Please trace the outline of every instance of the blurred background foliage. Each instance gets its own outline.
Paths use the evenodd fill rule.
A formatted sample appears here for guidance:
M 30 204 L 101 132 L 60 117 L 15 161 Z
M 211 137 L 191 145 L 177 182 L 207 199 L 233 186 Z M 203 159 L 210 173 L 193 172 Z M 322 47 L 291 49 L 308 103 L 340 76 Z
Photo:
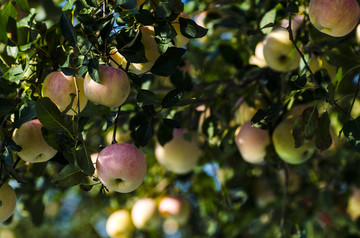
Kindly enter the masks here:
M 157 163 L 154 154 L 154 148 L 157 138 L 153 136 L 142 149 L 147 158 L 148 172 L 143 184 L 130 194 L 100 193 L 100 186 L 95 186 L 89 191 L 84 187 L 60 188 L 51 183 L 51 179 L 64 165 L 64 158 L 59 154 L 48 163 L 27 165 L 20 162 L 16 170 L 27 182 L 20 183 L 14 179 L 9 180 L 18 195 L 18 205 L 12 220 L 0 225 L 0 238 L 56 237 L 106 237 L 105 224 L 109 215 L 119 209 L 130 209 L 137 198 L 151 197 L 156 199 L 168 194 L 183 196 L 190 200 L 192 208 L 190 221 L 174 234 L 165 234 L 160 226 L 156 231 L 148 232 L 136 231 L 133 237 L 280 237 L 283 223 L 285 237 L 360 237 L 360 197 L 353 199 L 360 182 L 358 170 L 360 155 L 341 137 L 335 149 L 318 152 L 308 161 L 300 165 L 285 165 L 276 155 L 273 147 L 269 146 L 265 165 L 254 165 L 243 161 L 234 141 L 234 134 L 239 124 L 236 120 L 237 102 L 241 96 L 252 107 L 257 95 L 263 95 L 267 105 L 284 102 L 284 95 L 289 96 L 288 100 L 297 103 L 313 101 L 314 95 L 305 93 L 290 94 L 293 88 L 290 81 L 291 74 L 277 73 L 268 68 L 262 68 L 249 64 L 249 58 L 255 54 L 255 47 L 265 36 L 260 29 L 260 23 L 266 13 L 276 9 L 274 26 L 280 26 L 282 20 L 288 17 L 285 1 L 261 0 L 234 1 L 230 0 L 187 0 L 184 11 L 199 24 L 209 29 L 208 34 L 204 38 L 191 40 L 186 47 L 187 51 L 176 71 L 170 78 L 157 76 L 151 77 L 141 87 L 155 92 L 159 101 L 174 87 L 184 89 L 183 99 L 194 99 L 193 103 L 185 106 L 171 107 L 160 112 L 158 119 L 169 117 L 181 122 L 182 126 L 197 133 L 203 153 L 199 162 L 193 172 L 179 176 L 168 171 Z M 298 32 L 295 40 L 303 45 L 302 49 L 307 58 L 313 53 L 325 56 L 332 65 L 346 73 L 336 94 L 339 103 L 345 110 L 349 110 L 358 80 L 358 70 L 352 70 L 360 63 L 359 48 L 354 32 L 344 38 L 332 38 L 317 31 L 310 23 L 305 11 L 305 19 Z M 11 38 L 26 49 L 41 51 L 41 41 L 47 38 L 49 45 L 42 59 L 51 59 L 50 67 L 57 68 L 66 60 L 65 52 L 61 47 L 66 44 L 58 28 L 58 22 L 66 1 L 50 0 L 29 0 L 30 11 L 35 18 L 34 26 L 19 28 L 19 20 L 27 15 L 19 10 L 17 14 L 18 33 Z M 112 123 L 117 111 L 89 102 L 82 115 L 90 118 L 84 129 L 85 140 L 89 148 L 94 152 L 111 143 Z M 30 63 L 28 81 L 21 78 L 0 79 L 1 95 L 8 99 L 17 97 L 19 101 L 32 100 L 40 96 L 35 78 L 44 78 L 45 71 L 33 71 Z M 136 95 L 133 91 L 120 113 L 118 141 L 133 142 L 130 132 L 131 120 L 137 112 Z M 10 66 L 26 60 L 26 54 L 14 57 L 10 48 L 1 42 L 0 47 L 1 58 L 0 69 L 2 75 Z M 337 134 L 348 118 L 335 108 L 329 108 L 328 112 Z M 22 44 L 22 31 L 30 31 L 35 43 L 31 45 Z M 289 188 L 284 201 L 284 188 L 285 182 L 284 165 L 289 174 Z M 308 1 L 294 1 L 300 9 L 306 9 Z M 360 114 L 359 104 L 352 112 L 354 118 Z M 155 136 L 158 129 L 155 125 Z

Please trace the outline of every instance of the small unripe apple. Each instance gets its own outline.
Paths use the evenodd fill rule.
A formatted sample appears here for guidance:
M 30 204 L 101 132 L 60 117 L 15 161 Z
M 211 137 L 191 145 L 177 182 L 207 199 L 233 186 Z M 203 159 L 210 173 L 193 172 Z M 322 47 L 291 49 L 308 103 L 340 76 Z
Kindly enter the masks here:
M 0 190 L 0 222 L 4 222 L 5 221 L 11 217 L 15 210 L 16 205 L 17 201 L 16 194 L 14 190 L 11 186 L 6 183 L 5 183 L 1 185 Z
M 22 147 L 22 150 L 17 153 L 20 158 L 25 161 L 32 163 L 44 162 L 49 160 L 54 157 L 57 152 L 54 148 L 47 144 L 42 135 L 41 129 L 43 125 L 41 123 L 38 119 L 34 119 L 23 124 L 18 128 L 14 130 L 13 135 L 13 139 L 16 144 Z
M 107 220 L 106 225 L 106 231 L 108 235 L 112 238 L 126 238 L 131 237 L 135 229 L 134 225 L 132 224 L 131 217 L 129 211 L 125 210 L 117 210 L 111 214 Z
M 56 104 L 60 111 L 64 111 L 71 102 L 71 98 L 70 94 L 74 94 L 76 95 L 73 101 L 72 108 L 67 113 L 67 115 L 74 115 L 78 110 L 77 105 L 78 107 L 78 96 L 79 98 L 80 111 L 82 111 L 86 105 L 88 100 L 84 92 L 83 83 L 84 79 L 72 76 L 67 76 L 60 71 L 56 71 L 51 73 L 47 75 L 43 83 L 41 91 L 42 97 L 49 97 L 52 102 Z
M 190 142 L 184 138 L 185 131 L 181 129 L 173 129 L 173 139 L 167 143 L 162 147 L 158 142 L 155 149 L 155 154 L 157 159 L 160 164 L 169 170 L 177 174 L 185 174 L 191 171 L 195 166 L 201 154 L 201 151 L 193 138 Z
M 188 18 L 190 17 L 186 14 L 182 12 L 172 23 L 172 25 L 175 29 L 177 34 L 175 38 L 174 39 L 176 48 L 177 47 L 183 47 L 187 45 L 189 43 L 190 39 L 181 34 L 179 19 L 180 17 L 184 18 Z
M 238 130 L 235 136 L 235 141 L 242 157 L 246 161 L 250 163 L 259 163 L 263 162 L 266 155 L 266 148 L 270 143 L 270 137 L 268 131 L 257 128 L 251 126 L 251 121 L 247 121 L 244 125 L 242 125 L 240 130 Z
M 127 75 L 123 70 L 109 66 L 99 66 L 99 75 L 100 83 L 95 82 L 88 73 L 85 77 L 84 84 L 84 88 L 85 94 L 91 102 L 102 105 L 110 107 L 118 107 L 124 103 L 128 96 L 130 92 L 130 83 L 129 79 Z
M 299 164 L 304 162 L 311 158 L 315 151 L 315 147 L 312 141 L 308 142 L 301 146 L 295 149 L 295 141 L 293 137 L 293 133 L 294 119 L 286 119 L 281 122 L 275 129 L 272 137 L 275 150 L 281 159 L 290 164 Z
M 181 197 L 171 196 L 167 196 L 163 198 L 162 198 L 159 203 L 159 208 L 158 208 L 161 215 L 166 219 L 171 219 L 175 221 L 180 226 L 181 226 L 185 225 L 188 221 L 190 217 L 191 207 L 190 202 L 186 199 Z
M 263 50 L 263 40 L 256 45 L 255 51 L 255 55 L 250 56 L 249 60 L 249 64 L 253 65 L 257 65 L 259 68 L 263 68 L 267 66 L 266 59 L 265 61 Z
M 287 30 L 281 29 L 276 29 L 267 35 L 264 41 L 263 51 L 264 57 L 268 66 L 272 69 L 276 71 L 284 72 L 288 72 L 294 70 L 299 67 L 300 61 L 300 56 L 298 52 L 297 52 L 289 38 L 289 34 Z
M 143 154 L 139 149 L 132 145 L 124 143 L 119 143 L 117 144 L 113 144 L 106 147 L 100 151 L 96 164 L 97 173 L 100 180 L 107 188 L 121 193 L 126 193 L 134 191 L 143 181 L 147 171 L 147 167 L 146 160 Z
M 313 24 L 315 28 L 324 33 L 334 37 L 340 37 L 344 36 L 348 34 L 355 28 L 358 23 L 360 16 L 360 6 L 356 0 L 311 0 L 309 6 L 309 15 L 311 23 Z
M 159 227 L 161 220 L 156 201 L 150 198 L 145 198 L 137 201 L 136 202 L 133 206 L 131 212 L 131 216 L 133 223 L 135 227 L 141 230 L 147 230 L 145 231 L 155 230 Z
M 148 62 L 142 63 L 130 63 L 129 72 L 139 75 L 143 74 L 151 70 L 152 67 L 160 55 L 158 49 L 158 45 L 155 39 L 155 32 L 153 26 L 142 26 L 140 28 L 142 35 L 141 42 L 144 46 L 145 56 Z M 127 62 L 124 56 L 119 53 L 116 49 L 112 49 L 110 53 L 111 60 L 110 61 L 111 65 L 116 68 L 120 66 L 124 69 L 126 68 Z

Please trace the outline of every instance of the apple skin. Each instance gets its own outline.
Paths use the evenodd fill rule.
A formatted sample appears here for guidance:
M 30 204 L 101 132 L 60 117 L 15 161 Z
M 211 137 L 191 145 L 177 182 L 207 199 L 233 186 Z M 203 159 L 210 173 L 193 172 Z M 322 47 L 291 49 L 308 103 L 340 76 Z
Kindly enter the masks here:
M 311 23 L 313 24 L 315 28 L 324 33 L 334 37 L 340 37 L 344 36 L 348 34 L 355 28 L 358 23 L 360 16 L 360 6 L 356 0 L 331 0 L 333 1 L 325 0 L 311 0 L 309 6 L 309 15 Z
M 263 40 L 256 45 L 255 51 L 255 55 L 250 56 L 249 60 L 249 64 L 253 65 L 257 65 L 259 68 L 263 68 L 267 66 L 266 60 L 265 60 L 263 52 Z
M 90 75 L 88 73 L 85 77 L 84 84 L 84 88 L 85 94 L 91 102 L 102 105 L 110 107 L 118 107 L 124 103 L 128 96 L 130 92 L 130 83 L 129 79 L 127 75 L 123 70 L 109 66 L 99 66 L 99 72 L 100 84 L 91 79 Z
M 38 119 L 34 119 L 23 124 L 18 128 L 14 130 L 13 135 L 13 139 L 16 144 L 22 147 L 22 150 L 19 152 L 17 152 L 18 156 L 23 160 L 30 163 L 35 163 L 44 162 L 49 160 L 54 157 L 57 152 L 54 148 L 47 144 L 42 135 L 41 129 L 43 125 L 41 123 Z
M 313 145 L 313 141 L 308 142 L 301 146 L 302 147 L 295 148 L 295 141 L 292 134 L 293 130 L 293 126 L 295 121 L 295 119 L 288 118 L 281 122 L 275 129 L 272 136 L 274 147 L 276 152 L 282 160 L 290 164 L 299 164 L 303 163 L 312 157 L 312 156 L 315 151 L 315 146 Z
M 268 131 L 257 128 L 251 126 L 251 121 L 247 121 L 244 125 L 242 125 L 241 129 L 236 131 L 235 141 L 242 157 L 246 161 L 250 163 L 258 164 L 263 162 L 266 155 L 266 148 L 270 143 L 270 137 Z
M 276 71 L 283 72 L 288 72 L 294 70 L 299 67 L 300 61 L 300 56 L 289 39 L 289 34 L 287 30 L 281 29 L 276 29 L 267 35 L 264 41 L 263 51 L 264 57 L 268 66 L 272 69 Z
M 179 174 L 185 174 L 191 171 L 195 166 L 201 154 L 201 150 L 196 143 L 195 140 L 189 141 L 184 138 L 185 131 L 182 129 L 173 129 L 173 139 L 167 143 L 163 147 L 157 142 L 155 149 L 155 155 L 158 162 L 163 166 L 174 173 Z
M 172 22 L 172 26 L 174 27 L 177 34 L 175 38 L 174 37 L 175 45 L 175 46 L 180 48 L 186 46 L 190 41 L 190 39 L 181 34 L 179 19 L 180 17 L 184 18 L 188 18 L 190 17 L 186 14 L 182 12 L 183 13 L 180 13 L 178 17 Z
M 41 91 L 42 97 L 49 97 L 54 104 L 56 104 L 60 111 L 64 111 L 71 101 L 70 93 L 77 94 L 73 101 L 72 110 L 70 109 L 67 113 L 67 115 L 73 115 L 78 111 L 77 107 L 78 97 L 79 96 L 80 111 L 82 111 L 86 105 L 88 100 L 84 93 L 83 84 L 84 79 L 72 76 L 67 76 L 60 71 L 49 73 L 44 80 Z M 76 88 L 76 84 L 78 87 L 79 93 Z M 77 83 L 75 84 L 75 78 Z
M 14 190 L 11 186 L 6 183 L 4 183 L 0 188 L 0 222 L 4 222 L 5 221 L 11 217 L 15 210 L 16 205 L 17 201 L 16 194 Z
M 131 217 L 129 211 L 125 210 L 117 210 L 111 214 L 107 220 L 106 225 L 106 231 L 108 235 L 112 238 L 126 238 L 131 237 L 131 236 L 135 229 L 134 225 L 132 224 Z
M 360 43 L 360 24 L 358 24 L 356 28 L 356 40 L 359 45 Z
M 245 100 L 244 97 L 241 97 L 237 100 L 236 105 L 235 118 L 235 122 L 240 125 L 242 125 L 246 122 L 252 119 L 252 118 L 256 113 L 259 109 L 263 109 L 266 108 L 266 103 L 262 96 L 257 96 L 254 101 L 254 105 L 255 107 L 250 106 Z
M 152 230 L 156 230 L 159 226 L 161 222 L 161 218 L 158 210 L 158 206 L 155 200 L 154 200 L 150 198 L 145 198 L 137 201 L 135 203 L 132 208 L 131 212 L 131 216 L 133 223 L 135 227 L 141 230 L 149 231 Z
M 143 74 L 150 71 L 156 60 L 159 58 L 160 54 L 158 50 L 158 45 L 155 39 L 155 32 L 153 26 L 142 26 L 140 28 L 142 35 L 141 43 L 144 45 L 145 52 L 145 56 L 148 62 L 142 63 L 130 63 L 129 72 L 139 75 Z M 124 56 L 119 53 L 116 49 L 110 50 L 110 59 L 111 57 L 110 64 L 114 67 L 118 68 L 116 67 L 120 66 L 124 69 L 126 68 L 127 62 Z
M 186 199 L 181 197 L 173 196 L 166 196 L 160 200 L 158 209 L 159 209 L 160 214 L 166 219 L 171 219 L 175 221 L 179 226 L 182 226 L 186 224 L 190 218 L 191 208 L 190 202 Z
M 100 180 L 107 188 L 121 193 L 128 193 L 134 191 L 143 181 L 147 171 L 147 167 L 146 160 L 143 154 L 139 149 L 132 145 L 124 143 L 119 143 L 110 145 L 100 151 L 96 164 L 97 173 Z

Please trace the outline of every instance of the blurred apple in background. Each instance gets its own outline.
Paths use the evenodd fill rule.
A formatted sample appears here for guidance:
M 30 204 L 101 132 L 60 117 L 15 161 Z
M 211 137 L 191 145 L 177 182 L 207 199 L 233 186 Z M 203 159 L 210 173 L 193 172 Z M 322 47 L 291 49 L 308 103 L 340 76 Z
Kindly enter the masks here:
M 294 35 L 295 38 L 297 31 L 300 27 L 304 21 L 305 18 L 303 14 L 296 14 L 298 15 L 294 15 L 291 22 L 291 29 Z M 282 19 L 281 25 L 282 27 L 287 28 L 289 25 L 289 21 L 288 19 L 284 19 L 283 21 Z
M 170 219 L 174 221 L 180 226 L 181 226 L 185 225 L 188 221 L 190 217 L 191 209 L 191 205 L 189 201 L 185 198 L 184 197 L 170 196 L 165 196 L 160 200 L 159 204 L 159 208 L 158 208 L 161 215 L 166 219 Z
M 353 220 L 356 220 L 360 215 L 360 189 L 356 188 L 353 188 L 352 191 L 352 193 L 349 198 L 346 211 L 350 215 Z
M 117 130 L 115 138 L 118 143 L 126 143 L 131 141 L 131 139 L 130 130 L 124 131 L 122 128 L 118 127 L 117 126 Z M 111 145 L 113 140 L 113 137 L 114 127 L 110 127 L 105 133 L 105 141 L 106 145 Z
M 38 119 L 34 119 L 23 124 L 18 128 L 14 130 L 13 135 L 13 139 L 16 144 L 22 147 L 22 150 L 16 154 L 23 160 L 32 163 L 36 163 L 43 162 L 47 161 L 54 157 L 57 152 L 54 148 L 47 144 L 42 135 L 41 129 L 43 126 Z
M 5 221 L 11 217 L 15 210 L 17 201 L 16 194 L 14 190 L 11 186 L 6 183 L 3 183 L 0 188 L 0 222 L 4 222 Z
M 141 230 L 147 230 L 145 231 L 155 230 L 158 228 L 161 222 L 161 218 L 158 210 L 158 206 L 155 200 L 154 200 L 150 198 L 144 198 L 135 202 L 135 203 L 132 208 L 131 212 L 131 216 L 133 223 L 135 227 Z
M 299 67 L 300 61 L 300 56 L 298 52 L 297 52 L 289 38 L 289 34 L 287 30 L 283 29 L 276 29 L 267 35 L 264 41 L 263 51 L 264 57 L 268 66 L 272 69 L 276 71 L 284 72 L 288 72 L 294 70 Z
M 336 75 L 337 71 L 337 68 L 334 66 L 328 63 L 324 56 L 317 56 L 313 54 L 311 57 L 309 62 L 308 63 L 309 66 L 312 72 L 315 73 L 319 70 L 324 69 L 326 69 L 331 79 L 334 79 Z
M 191 171 L 195 166 L 201 154 L 201 151 L 197 144 L 194 136 L 192 136 L 191 140 L 185 140 L 185 134 L 186 132 L 182 129 L 173 129 L 173 139 L 167 143 L 163 147 L 157 142 L 155 149 L 155 155 L 158 162 L 163 166 L 169 170 L 177 174 L 185 174 Z
M 110 145 L 100 151 L 96 164 L 97 173 L 100 180 L 107 188 L 121 193 L 127 193 L 131 192 L 141 185 L 144 179 L 147 171 L 147 167 L 146 160 L 143 154 L 139 149 L 132 145 L 124 143 L 119 143 Z
M 262 96 L 260 95 L 255 98 L 253 106 L 251 106 L 245 101 L 244 97 L 240 97 L 237 101 L 236 103 L 235 120 L 238 125 L 242 125 L 248 121 L 252 119 L 252 118 L 256 113 L 259 109 L 263 109 L 266 108 L 266 103 Z
M 183 47 L 187 45 L 189 43 L 190 39 L 181 34 L 179 19 L 180 17 L 184 18 L 188 18 L 190 17 L 186 14 L 182 12 L 183 13 L 180 13 L 178 17 L 172 22 L 172 25 L 175 29 L 177 34 L 175 38 L 174 39 L 176 48 L 177 47 Z
M 267 66 L 266 59 L 265 61 L 263 50 L 263 40 L 256 45 L 255 51 L 255 55 L 250 56 L 249 60 L 249 64 L 253 65 L 257 65 L 259 68 L 263 68 Z
M 158 45 L 155 40 L 155 34 L 153 26 L 142 26 L 140 28 L 142 35 L 141 42 L 144 46 L 145 56 L 148 62 L 142 63 L 130 63 L 129 72 L 139 75 L 143 74 L 149 71 L 152 67 L 160 55 L 158 49 Z M 120 65 L 124 69 L 126 69 L 127 62 L 124 56 L 119 53 L 116 49 L 110 50 L 110 55 L 111 59 L 110 62 L 112 66 L 118 68 Z
M 112 238 L 128 238 L 132 237 L 132 235 L 135 229 L 134 225 L 132 224 L 131 217 L 129 211 L 125 210 L 119 210 L 112 213 L 107 220 L 106 225 L 106 231 L 108 235 Z
M 315 28 L 324 33 L 334 37 L 340 37 L 344 36 L 348 34 L 355 28 L 358 23 L 360 16 L 360 6 L 356 0 L 336 0 L 331 1 L 327 0 L 311 0 L 309 6 L 309 15 L 311 23 L 313 24 Z
M 360 24 L 358 24 L 356 28 L 356 40 L 359 45 L 360 43 Z
M 53 103 L 57 105 L 60 111 L 64 111 L 71 102 L 71 98 L 70 94 L 74 94 L 76 95 L 73 101 L 72 108 L 67 113 L 67 115 L 75 115 L 78 111 L 78 96 L 79 98 L 80 111 L 82 111 L 86 105 L 88 100 L 84 92 L 83 83 L 84 85 L 84 79 L 73 76 L 66 76 L 62 71 L 56 71 L 58 72 L 53 72 L 47 75 L 43 83 L 41 91 L 42 97 L 49 97 Z
M 246 161 L 250 163 L 255 163 L 255 164 L 263 162 L 266 155 L 266 147 L 270 144 L 270 140 L 269 131 L 256 128 L 251 126 L 251 121 L 247 121 L 241 128 L 236 131 L 235 136 L 235 141 L 242 157 Z
M 85 94 L 90 101 L 96 104 L 99 104 L 110 107 L 118 107 L 124 103 L 128 96 L 130 92 L 130 83 L 129 79 L 127 75 L 123 70 L 109 66 L 105 66 L 101 65 L 99 68 L 99 75 L 100 83 L 95 82 L 90 76 L 89 73 L 85 76 L 84 87 Z

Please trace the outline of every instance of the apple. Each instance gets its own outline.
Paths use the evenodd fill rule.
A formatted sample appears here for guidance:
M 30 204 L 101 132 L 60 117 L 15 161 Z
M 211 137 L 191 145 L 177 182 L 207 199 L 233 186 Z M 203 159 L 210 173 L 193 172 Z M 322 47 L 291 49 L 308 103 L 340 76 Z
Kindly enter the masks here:
M 298 15 L 294 15 L 291 22 L 291 28 L 294 35 L 295 36 L 302 23 L 304 22 L 304 15 L 302 14 L 296 14 Z M 281 23 L 281 26 L 285 28 L 287 28 L 289 25 L 289 21 L 288 19 L 284 19 Z
M 153 199 L 149 198 L 146 198 L 136 201 L 132 208 L 131 212 L 131 216 L 133 223 L 135 227 L 141 230 L 147 230 L 145 231 L 155 230 L 159 227 L 161 220 L 161 218 L 158 209 L 157 203 Z
M 157 142 L 155 149 L 155 155 L 158 162 L 163 166 L 169 170 L 177 174 L 185 174 L 191 171 L 195 166 L 201 154 L 201 151 L 197 144 L 194 138 L 190 141 L 184 138 L 185 131 L 182 129 L 173 129 L 173 139 L 167 143 L 163 147 Z
M 356 30 L 356 40 L 359 45 L 360 43 L 360 24 L 358 24 Z
M 206 11 L 202 11 L 195 16 L 194 19 L 195 23 L 200 26 L 204 28 L 208 28 L 209 31 L 208 31 L 207 35 L 201 38 L 197 39 L 199 41 L 205 43 L 203 42 L 207 42 L 212 38 L 219 37 L 224 33 L 228 31 L 228 28 L 224 27 L 224 26 L 212 24 L 215 22 L 218 22 L 225 18 L 226 16 L 221 12 L 214 10 L 204 10 Z
M 115 138 L 118 143 L 121 142 L 125 143 L 131 141 L 131 139 L 130 130 L 125 131 L 123 130 L 119 127 L 117 127 L 117 129 L 116 138 Z M 105 134 L 105 139 L 106 145 L 111 145 L 113 140 L 113 137 L 114 127 L 109 128 Z
M 182 197 L 172 196 L 166 196 L 160 200 L 158 209 L 159 209 L 160 214 L 166 219 L 170 219 L 174 221 L 180 226 L 181 226 L 185 225 L 188 221 L 190 217 L 191 210 L 191 206 L 190 202 L 186 199 Z
M 144 46 L 145 52 L 145 56 L 148 62 L 144 63 L 130 63 L 129 72 L 139 75 L 143 74 L 151 70 L 152 67 L 160 55 L 157 42 L 155 40 L 155 32 L 153 26 L 142 26 L 140 28 L 142 35 L 141 42 Z M 113 67 L 117 67 L 121 66 L 124 70 L 126 68 L 127 62 L 124 56 L 119 53 L 115 48 L 110 51 L 110 59 L 111 57 L 110 63 Z
M 282 121 L 275 129 L 272 137 L 275 150 L 281 159 L 290 164 L 299 164 L 304 162 L 311 158 L 315 151 L 315 147 L 312 140 L 299 147 L 295 149 L 295 141 L 293 137 L 293 127 L 295 120 L 294 118 L 289 118 Z
M 322 69 L 326 69 L 331 79 L 334 79 L 336 75 L 337 71 L 337 68 L 334 66 L 328 63 L 324 56 L 320 56 L 312 55 L 308 64 L 312 72 L 315 73 L 319 70 Z
M 300 56 L 293 45 L 289 38 L 289 34 L 287 30 L 283 29 L 276 29 L 267 35 L 264 41 L 263 51 L 264 57 L 268 66 L 272 69 L 276 71 L 284 72 L 288 72 L 294 70 L 299 67 L 300 61 Z
M 106 147 L 100 151 L 96 164 L 97 173 L 100 180 L 107 188 L 121 193 L 128 193 L 134 191 L 143 181 L 146 174 L 147 168 L 146 160 L 143 154 L 139 149 L 132 145 L 124 143 L 119 143 L 117 144 L 113 144 Z
M 128 96 L 130 92 L 130 83 L 129 79 L 127 75 L 123 70 L 109 66 L 104 66 L 100 65 L 99 68 L 99 75 L 100 83 L 95 82 L 88 73 L 85 77 L 84 84 L 84 88 L 85 94 L 91 102 L 102 105 L 110 107 L 118 107 L 124 103 Z
M 118 210 L 114 212 L 108 217 L 106 224 L 106 231 L 108 235 L 112 238 L 124 238 L 131 237 L 135 229 L 134 225 L 132 224 L 131 217 L 129 211 L 125 210 Z
M 15 238 L 20 236 L 17 236 L 15 232 L 11 229 L 6 227 L 0 227 L 0 238 Z
M 309 6 L 309 17 L 311 22 L 315 28 L 324 33 L 334 37 L 340 37 L 344 36 L 348 34 L 355 28 L 358 23 L 360 16 L 360 6 L 356 0 L 338 0 L 334 1 L 324 0 L 311 0 Z
M 244 97 L 240 97 L 237 101 L 236 103 L 235 120 L 237 124 L 242 125 L 246 122 L 252 119 L 252 118 L 256 113 L 259 109 L 262 109 L 266 107 L 266 103 L 262 97 L 263 96 L 257 96 L 254 101 L 254 107 L 250 106 L 245 100 Z
M 75 94 L 76 96 L 73 101 L 72 108 L 67 113 L 67 115 L 75 115 L 78 111 L 77 104 L 78 106 L 78 96 L 79 100 L 80 111 L 82 111 L 86 105 L 88 100 L 84 93 L 83 84 L 84 79 L 72 76 L 66 76 L 62 71 L 57 71 L 49 74 L 45 77 L 42 87 L 41 91 L 42 97 L 49 97 L 52 102 L 57 105 L 60 111 L 64 111 L 71 102 L 70 94 Z
M 6 183 L 3 183 L 0 188 L 0 222 L 4 222 L 5 221 L 11 217 L 15 210 L 16 205 L 17 201 L 16 194 L 14 190 L 11 186 Z
M 255 55 L 250 56 L 249 60 L 249 64 L 253 65 L 257 65 L 259 68 L 263 68 L 267 66 L 266 59 L 265 61 L 263 50 L 263 40 L 256 45 L 255 51 Z
M 266 155 L 266 148 L 270 143 L 270 137 L 268 131 L 257 128 L 251 126 L 251 121 L 247 121 L 244 125 L 241 126 L 240 130 L 237 130 L 235 134 L 235 141 L 242 157 L 246 161 L 250 163 L 255 163 L 255 164 L 263 162 Z
M 41 129 L 43 126 L 38 119 L 34 119 L 23 124 L 18 128 L 14 130 L 12 138 L 16 144 L 22 147 L 21 151 L 17 152 L 18 156 L 23 160 L 31 163 L 35 163 L 44 162 L 49 160 L 54 157 L 57 152 L 54 148 L 47 144 L 42 135 Z
M 353 188 L 352 191 L 353 192 L 349 198 L 346 210 L 349 215 L 350 215 L 353 220 L 356 220 L 360 215 L 360 189 L 356 188 Z
M 178 17 L 172 22 L 172 25 L 175 29 L 177 34 L 175 38 L 174 39 L 176 48 L 177 47 L 183 47 L 187 45 L 189 43 L 190 39 L 181 34 L 179 19 L 180 17 L 184 18 L 188 18 L 190 17 L 186 14 L 182 12 L 183 13 L 180 13 Z

